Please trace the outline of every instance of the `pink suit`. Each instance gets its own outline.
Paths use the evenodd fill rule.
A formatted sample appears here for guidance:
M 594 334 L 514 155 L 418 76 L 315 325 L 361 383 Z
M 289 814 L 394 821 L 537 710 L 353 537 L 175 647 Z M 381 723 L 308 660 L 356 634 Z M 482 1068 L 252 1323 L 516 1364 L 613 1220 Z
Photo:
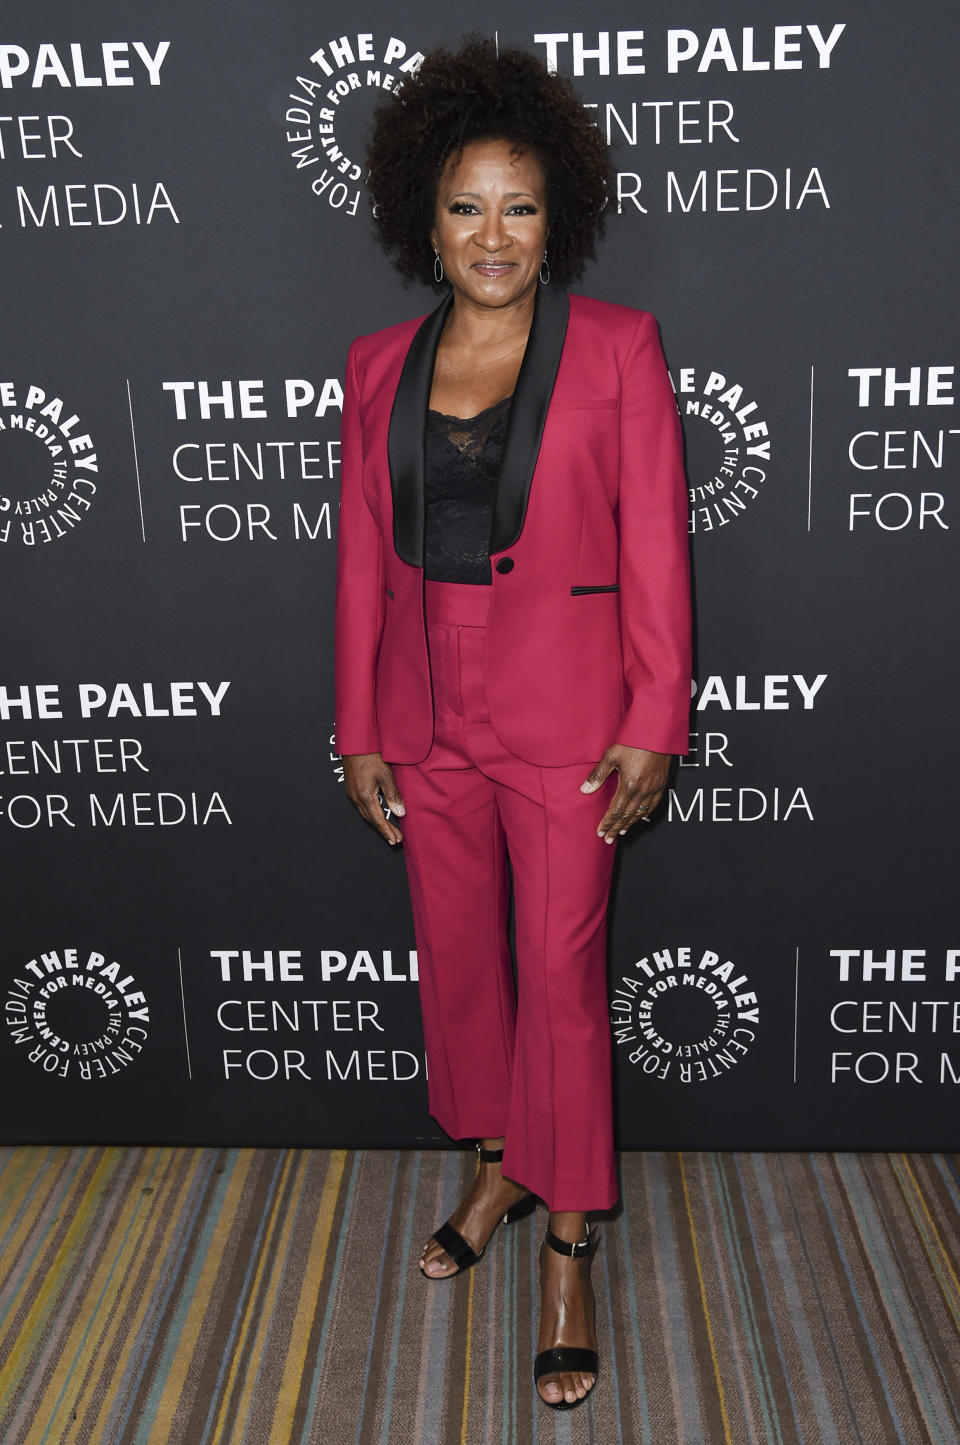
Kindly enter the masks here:
M 686 495 L 678 414 L 651 315 L 542 287 L 505 438 L 491 540 L 492 588 L 424 584 L 422 564 L 424 514 L 423 431 L 436 347 L 450 300 L 426 318 L 358 339 L 351 347 L 344 404 L 337 610 L 337 744 L 341 754 L 379 752 L 393 765 L 408 809 L 403 825 L 418 944 L 432 1114 L 455 1137 L 506 1136 L 503 1172 L 534 1190 L 554 1209 L 604 1209 L 615 1201 L 605 969 L 605 914 L 613 850 L 595 836 L 616 779 L 592 796 L 579 793 L 579 783 L 612 741 L 665 752 L 686 751 L 690 686 L 690 633 Z M 517 1002 L 505 935 L 507 889 L 505 850 L 510 854 L 517 907 Z

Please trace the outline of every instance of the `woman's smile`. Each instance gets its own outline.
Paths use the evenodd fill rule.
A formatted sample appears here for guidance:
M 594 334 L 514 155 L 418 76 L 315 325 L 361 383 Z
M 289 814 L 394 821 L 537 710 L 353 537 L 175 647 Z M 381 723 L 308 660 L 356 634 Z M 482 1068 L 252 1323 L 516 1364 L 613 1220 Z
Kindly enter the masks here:
M 483 275 L 496 278 L 501 276 L 507 272 L 516 269 L 515 263 L 504 261 L 481 260 L 474 263 L 473 269 Z

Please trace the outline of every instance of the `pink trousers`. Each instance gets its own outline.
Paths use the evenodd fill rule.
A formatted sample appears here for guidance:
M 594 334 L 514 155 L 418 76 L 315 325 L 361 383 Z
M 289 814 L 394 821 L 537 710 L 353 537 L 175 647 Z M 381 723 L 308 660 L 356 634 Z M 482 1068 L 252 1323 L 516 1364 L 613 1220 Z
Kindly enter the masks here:
M 503 1173 L 539 1195 L 552 1210 L 607 1210 L 617 1199 L 612 1133 L 611 1045 L 606 983 L 606 918 L 614 850 L 595 834 L 616 785 L 615 774 L 596 794 L 582 794 L 578 787 L 597 758 L 566 767 L 539 768 L 516 757 L 501 745 L 488 719 L 483 678 L 489 588 L 427 582 L 427 625 L 436 722 L 432 750 L 423 763 L 393 768 L 407 811 L 402 826 L 416 933 L 431 1115 L 453 1138 L 505 1137 Z M 510 857 L 515 909 L 516 988 L 507 935 Z

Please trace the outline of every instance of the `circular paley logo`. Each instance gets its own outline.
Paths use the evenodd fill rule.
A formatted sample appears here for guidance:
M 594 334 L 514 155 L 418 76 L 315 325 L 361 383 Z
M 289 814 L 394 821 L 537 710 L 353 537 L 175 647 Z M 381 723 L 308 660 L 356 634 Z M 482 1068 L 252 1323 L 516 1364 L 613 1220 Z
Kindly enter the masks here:
M 83 521 L 95 500 L 98 486 L 98 460 L 93 441 L 69 406 L 59 397 L 34 384 L 0 381 L 0 542 L 18 541 L 28 547 L 55 541 L 67 536 Z
M 705 1083 L 723 1076 L 746 1058 L 757 1037 L 759 1014 L 758 999 L 745 972 L 716 952 L 685 947 L 659 949 L 635 961 L 631 970 L 617 980 L 611 996 L 611 1024 L 616 1047 L 625 1050 L 628 1062 L 657 1079 L 685 1083 Z
M 150 1014 L 146 998 L 132 973 L 100 952 L 66 948 L 40 953 L 20 968 L 8 986 L 3 1004 L 7 1034 L 16 1050 L 45 1073 L 69 1081 L 87 1082 L 117 1076 L 140 1056 L 149 1036 Z
M 357 215 L 363 190 L 365 137 L 376 101 L 400 89 L 406 76 L 416 71 L 424 57 L 422 52 L 398 37 L 360 33 L 332 39 L 315 49 L 276 111 L 283 124 L 287 148 L 297 170 L 303 172 L 314 195 L 330 209 L 352 217 Z
M 674 387 L 685 436 L 691 533 L 717 531 L 738 519 L 763 491 L 770 474 L 771 442 L 769 427 L 758 401 L 744 384 L 719 371 L 696 368 L 681 368 L 675 376 Z

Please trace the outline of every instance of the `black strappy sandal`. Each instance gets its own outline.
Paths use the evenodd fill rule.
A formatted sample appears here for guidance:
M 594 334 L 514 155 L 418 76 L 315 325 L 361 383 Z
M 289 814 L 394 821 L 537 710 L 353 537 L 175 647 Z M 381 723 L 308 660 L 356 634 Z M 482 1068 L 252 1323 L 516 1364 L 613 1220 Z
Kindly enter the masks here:
M 556 1346 L 539 1352 L 534 1359 L 533 1374 L 535 1386 L 544 1375 L 574 1372 L 589 1373 L 595 1376 L 595 1382 L 585 1395 L 572 1402 L 562 1398 L 555 1402 L 547 1400 L 537 1389 L 538 1395 L 542 1403 L 553 1409 L 573 1409 L 592 1395 L 599 1372 L 599 1358 L 596 1350 L 583 1347 L 567 1346 Z M 548 1228 L 544 1240 L 555 1252 L 568 1257 L 583 1257 L 589 1254 L 592 1240 L 588 1223 L 585 1239 L 572 1243 L 562 1240 Z
M 431 1236 L 457 1265 L 457 1269 L 441 1275 L 429 1275 L 419 1264 L 421 1274 L 433 1283 L 451 1279 L 478 1263 L 485 1251 L 486 1245 L 477 1253 L 447 1220 Z M 506 1225 L 532 1212 L 535 1207 L 534 1195 L 528 1193 L 507 1210 L 499 1221 Z M 503 1149 L 493 1150 L 484 1149 L 478 1141 L 477 1148 L 478 1164 L 500 1162 L 503 1156 Z

